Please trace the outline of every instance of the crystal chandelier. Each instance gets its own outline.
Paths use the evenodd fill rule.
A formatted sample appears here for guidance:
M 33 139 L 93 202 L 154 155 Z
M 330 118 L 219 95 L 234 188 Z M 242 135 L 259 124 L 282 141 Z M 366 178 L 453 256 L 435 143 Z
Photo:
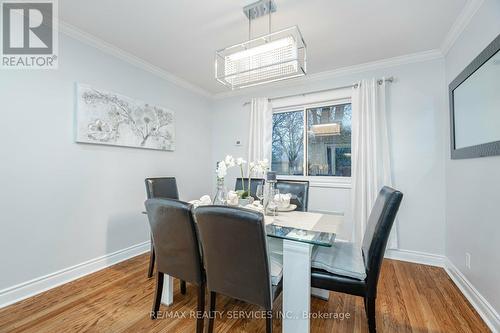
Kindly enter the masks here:
M 275 11 L 276 7 L 273 1 L 262 0 L 243 8 L 249 20 L 249 40 L 245 42 L 216 51 L 215 68 L 215 77 L 219 82 L 232 89 L 242 88 L 306 75 L 306 45 L 298 27 L 295 26 L 271 33 L 271 12 Z M 267 13 L 269 17 L 269 34 L 253 39 L 250 38 L 251 20 Z

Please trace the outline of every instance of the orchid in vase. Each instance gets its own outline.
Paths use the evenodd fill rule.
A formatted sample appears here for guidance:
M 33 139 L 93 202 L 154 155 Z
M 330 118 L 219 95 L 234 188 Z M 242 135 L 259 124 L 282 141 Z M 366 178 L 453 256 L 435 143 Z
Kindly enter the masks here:
M 244 166 L 247 162 L 241 157 L 236 160 L 236 164 L 240 169 L 241 176 L 242 180 L 242 190 L 236 191 L 241 199 L 245 199 L 251 197 L 251 180 L 253 175 L 259 175 L 263 174 L 267 171 L 268 167 L 268 160 L 266 159 L 259 161 L 254 162 L 250 162 L 247 169 L 248 177 L 245 177 Z M 245 187 L 245 180 L 249 180 L 246 183 Z
M 234 166 L 234 159 L 228 155 L 225 160 L 218 162 L 216 170 L 217 178 L 217 191 L 215 195 L 213 200 L 213 204 L 225 205 L 226 201 L 227 195 L 227 190 L 224 184 L 224 179 L 227 174 L 227 170 L 229 167 Z
M 251 183 L 252 175 L 261 176 L 262 176 L 266 173 L 269 168 L 269 164 L 268 159 L 263 159 L 263 160 L 252 162 L 249 163 L 248 172 L 248 187 L 246 195 L 251 197 Z M 241 169 L 242 178 L 245 179 L 244 175 L 243 174 L 243 169 Z M 242 190 L 245 190 L 244 186 Z M 243 187 L 244 185 L 244 180 L 243 182 Z
M 251 162 L 248 165 L 246 169 L 248 173 L 248 177 L 245 177 L 245 165 L 248 163 L 241 157 L 235 159 L 232 155 L 227 155 L 222 161 L 218 162 L 216 172 L 217 174 L 218 184 L 224 182 L 224 178 L 227 174 L 227 170 L 232 167 L 239 167 L 241 175 L 242 181 L 242 189 L 237 192 L 240 199 L 245 199 L 251 196 L 251 182 L 252 176 L 261 176 L 267 171 L 269 167 L 269 163 L 268 159 L 264 159 L 259 161 Z M 246 183 L 245 180 L 249 180 Z

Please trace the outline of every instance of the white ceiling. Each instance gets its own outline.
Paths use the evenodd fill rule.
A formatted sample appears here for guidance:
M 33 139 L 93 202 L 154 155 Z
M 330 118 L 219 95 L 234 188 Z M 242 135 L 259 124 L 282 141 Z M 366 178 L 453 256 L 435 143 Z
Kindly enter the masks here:
M 213 94 L 228 90 L 214 80 L 214 51 L 243 41 L 248 38 L 248 22 L 242 11 L 242 7 L 252 1 L 234 0 L 150 0 L 146 1 L 130 0 L 63 0 L 59 2 L 60 19 L 79 29 L 146 61 Z M 312 74 L 358 64 L 439 48 L 468 0 L 305 0 L 276 0 L 277 11 L 272 17 L 272 28 L 276 30 L 295 25 L 299 26 L 308 46 L 308 73 Z M 267 19 L 261 18 L 252 23 L 254 36 L 267 33 Z

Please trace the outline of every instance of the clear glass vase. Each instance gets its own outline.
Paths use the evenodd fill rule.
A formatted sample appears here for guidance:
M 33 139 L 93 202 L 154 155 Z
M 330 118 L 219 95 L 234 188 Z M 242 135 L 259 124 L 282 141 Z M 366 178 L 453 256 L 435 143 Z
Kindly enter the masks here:
M 217 190 L 214 196 L 213 203 L 215 205 L 224 205 L 226 204 L 227 194 L 227 189 L 224 184 L 224 178 L 218 178 L 217 181 Z
M 277 194 L 278 196 L 279 194 L 279 190 L 275 188 L 275 182 L 267 182 L 265 190 L 264 201 L 263 206 L 264 204 L 264 214 L 270 216 L 276 216 L 277 214 L 277 204 L 275 199 Z

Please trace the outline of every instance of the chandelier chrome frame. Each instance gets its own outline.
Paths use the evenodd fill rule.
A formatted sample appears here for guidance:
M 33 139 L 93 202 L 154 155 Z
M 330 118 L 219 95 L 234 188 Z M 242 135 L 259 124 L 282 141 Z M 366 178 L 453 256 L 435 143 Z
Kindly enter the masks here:
M 215 58 L 215 79 L 233 90 L 302 76 L 306 75 L 306 60 L 307 46 L 298 27 L 294 26 L 275 32 L 271 33 L 271 13 L 276 7 L 272 1 L 262 0 L 245 8 L 244 11 L 249 20 L 249 40 L 217 51 Z M 269 34 L 251 39 L 251 19 L 262 15 L 266 12 L 269 16 Z

